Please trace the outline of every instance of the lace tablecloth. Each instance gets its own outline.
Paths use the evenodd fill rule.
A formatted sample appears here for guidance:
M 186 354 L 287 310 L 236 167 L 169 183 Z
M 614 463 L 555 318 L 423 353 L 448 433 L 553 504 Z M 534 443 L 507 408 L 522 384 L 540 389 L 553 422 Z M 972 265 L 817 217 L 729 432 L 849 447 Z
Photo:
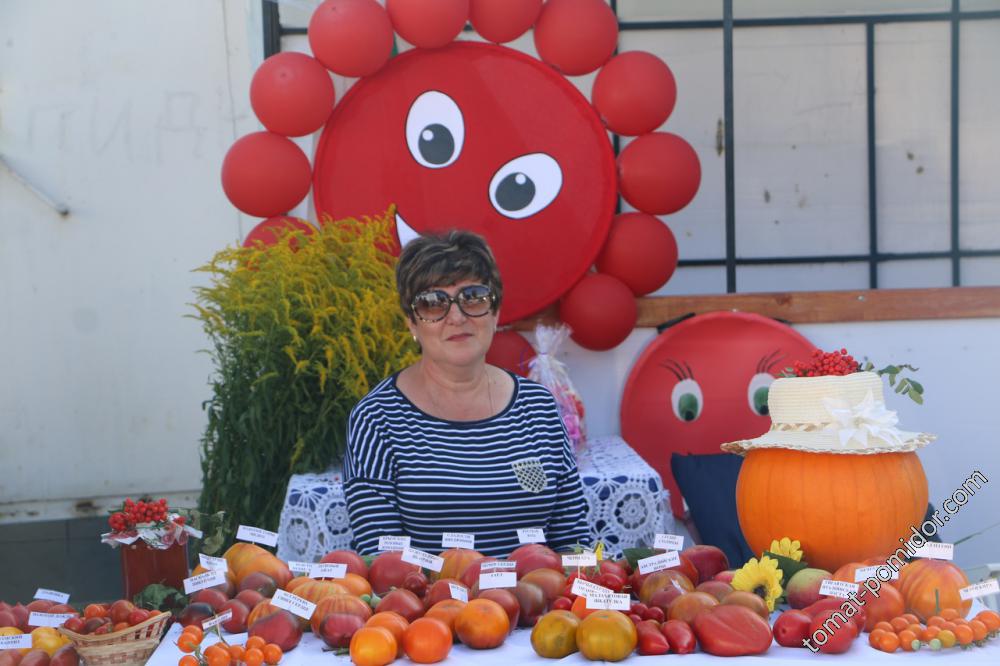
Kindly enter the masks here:
M 670 533 L 674 526 L 672 514 L 669 510 L 669 491 L 664 489 L 659 475 L 618 436 L 590 439 L 578 453 L 578 465 L 588 506 L 588 520 L 593 541 L 602 540 L 610 556 L 618 557 L 623 548 L 652 544 L 656 532 Z M 284 560 L 315 561 L 331 550 L 351 548 L 351 536 L 340 468 L 335 468 L 321 474 L 292 475 L 287 491 L 279 525 L 278 556 Z

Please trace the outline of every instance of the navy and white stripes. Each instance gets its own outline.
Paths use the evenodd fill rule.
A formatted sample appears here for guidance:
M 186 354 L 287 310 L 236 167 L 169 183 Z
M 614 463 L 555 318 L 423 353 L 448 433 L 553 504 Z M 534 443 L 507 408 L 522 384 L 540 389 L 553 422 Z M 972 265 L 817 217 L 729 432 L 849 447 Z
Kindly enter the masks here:
M 380 535 L 410 535 L 412 548 L 439 553 L 443 532 L 474 533 L 476 550 L 493 556 L 505 556 L 519 546 L 517 528 L 543 527 L 548 545 L 556 550 L 589 541 L 585 498 L 569 442 L 552 394 L 541 385 L 514 375 L 515 389 L 508 407 L 491 419 L 466 422 L 447 421 L 426 414 L 410 402 L 396 387 L 394 375 L 379 383 L 350 413 L 344 471 L 344 486 L 356 550 L 364 555 L 376 552 Z M 523 470 L 515 473 L 515 462 Z

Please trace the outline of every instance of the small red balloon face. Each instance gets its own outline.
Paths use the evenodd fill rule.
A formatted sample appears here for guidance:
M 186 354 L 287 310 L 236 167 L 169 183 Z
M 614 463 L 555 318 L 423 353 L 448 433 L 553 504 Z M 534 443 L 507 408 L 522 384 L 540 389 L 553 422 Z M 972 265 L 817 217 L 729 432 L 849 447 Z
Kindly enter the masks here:
M 413 50 L 391 60 L 378 74 L 358 81 L 336 108 L 323 133 L 315 159 L 314 190 L 317 212 L 335 218 L 380 214 L 392 204 L 397 206 L 397 232 L 403 244 L 418 234 L 460 228 L 483 234 L 495 253 L 506 289 L 500 323 L 519 319 L 552 304 L 576 282 L 592 264 L 608 233 L 617 194 L 614 155 L 607 135 L 589 102 L 563 77 L 535 59 L 501 46 L 461 42 L 437 50 Z
M 681 496 L 670 470 L 670 454 L 719 454 L 721 443 L 758 436 L 769 430 L 771 422 L 767 409 L 767 394 L 772 380 L 795 361 L 808 359 L 814 346 L 793 329 L 772 319 L 753 314 L 718 312 L 693 317 L 669 328 L 649 345 L 634 366 L 626 383 L 621 410 L 622 437 L 659 473 L 670 492 L 674 515 L 683 515 Z

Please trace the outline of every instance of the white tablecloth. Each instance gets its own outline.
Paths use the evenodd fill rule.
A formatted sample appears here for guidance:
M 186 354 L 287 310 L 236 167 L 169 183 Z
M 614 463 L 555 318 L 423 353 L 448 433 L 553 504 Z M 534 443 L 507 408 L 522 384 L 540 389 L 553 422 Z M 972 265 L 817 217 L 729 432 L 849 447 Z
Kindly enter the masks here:
M 915 653 L 883 653 L 870 648 L 865 634 L 856 640 L 848 652 L 840 655 L 817 655 L 804 648 L 784 648 L 774 644 L 764 654 L 739 658 L 738 663 L 760 662 L 783 663 L 821 660 L 825 663 L 836 657 L 841 664 L 910 664 L 914 660 L 922 662 L 932 660 L 937 664 L 1000 664 L 1000 639 L 991 640 L 986 647 L 960 651 L 956 648 L 934 652 L 925 649 Z M 481 666 L 541 666 L 594 664 L 577 653 L 560 660 L 544 659 L 535 654 L 530 644 L 530 629 L 517 629 L 501 647 L 491 650 L 473 650 L 460 644 L 454 646 L 448 658 L 440 663 L 444 666 L 470 665 Z M 351 662 L 349 656 L 336 656 L 331 652 L 323 652 L 324 643 L 311 633 L 305 633 L 299 646 L 285 655 L 280 666 L 322 666 L 327 664 L 349 666 Z M 708 663 L 721 664 L 734 663 L 729 659 L 697 652 L 684 656 L 683 662 L 676 662 L 677 655 L 649 656 L 640 657 L 634 654 L 621 663 L 632 663 L 636 666 L 656 666 L 681 663 L 685 666 L 695 666 Z M 146 666 L 176 666 L 182 654 L 174 644 L 182 629 L 174 624 Z M 243 643 L 246 639 L 246 633 L 227 637 L 230 642 Z M 401 666 L 414 663 L 405 657 L 396 661 Z M 204 647 L 217 640 L 207 635 Z
M 590 439 L 578 453 L 578 465 L 588 506 L 588 520 L 593 541 L 602 540 L 611 556 L 618 557 L 623 548 L 650 545 L 656 532 L 672 533 L 675 521 L 669 507 L 669 491 L 664 489 L 659 475 L 618 436 Z M 340 469 L 334 468 L 324 473 L 293 475 L 288 486 L 279 526 L 278 556 L 287 561 L 315 561 L 331 550 L 351 548 L 351 537 Z

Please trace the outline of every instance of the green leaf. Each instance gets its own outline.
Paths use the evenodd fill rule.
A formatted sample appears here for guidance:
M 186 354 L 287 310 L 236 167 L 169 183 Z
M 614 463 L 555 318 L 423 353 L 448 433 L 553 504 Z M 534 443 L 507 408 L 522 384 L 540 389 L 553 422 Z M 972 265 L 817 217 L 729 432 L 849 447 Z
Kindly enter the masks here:
M 638 569 L 638 560 L 646 558 L 651 556 L 657 554 L 657 551 L 651 548 L 641 547 L 643 548 L 627 548 L 623 549 L 623 554 L 631 569 L 636 570 Z
M 795 573 L 808 567 L 808 563 L 804 561 L 798 561 L 785 556 L 776 554 L 769 551 L 764 551 L 763 556 L 769 557 L 778 561 L 779 567 L 783 573 L 782 586 L 785 586 Z
M 188 603 L 188 597 L 175 588 L 156 583 L 147 586 L 133 597 L 133 603 L 138 607 L 150 610 L 171 611 L 185 607 Z

